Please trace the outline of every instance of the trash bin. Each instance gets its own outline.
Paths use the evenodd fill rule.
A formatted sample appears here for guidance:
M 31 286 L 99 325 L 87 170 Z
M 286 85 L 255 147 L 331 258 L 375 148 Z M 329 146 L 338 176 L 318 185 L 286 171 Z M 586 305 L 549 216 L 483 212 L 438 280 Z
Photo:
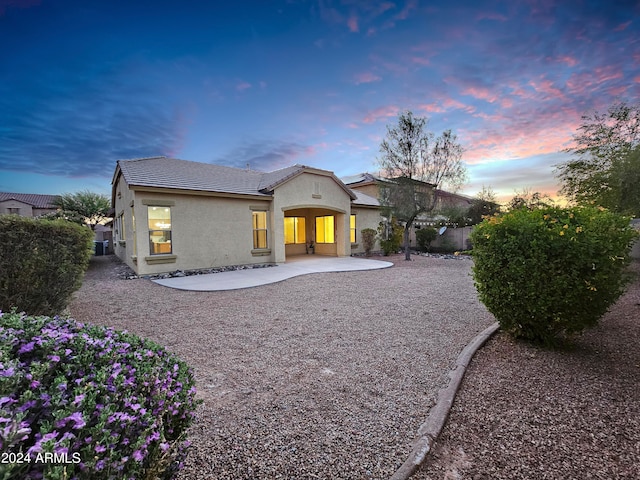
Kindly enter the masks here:
M 95 256 L 103 256 L 105 253 L 105 245 L 103 241 L 94 241 L 95 252 Z

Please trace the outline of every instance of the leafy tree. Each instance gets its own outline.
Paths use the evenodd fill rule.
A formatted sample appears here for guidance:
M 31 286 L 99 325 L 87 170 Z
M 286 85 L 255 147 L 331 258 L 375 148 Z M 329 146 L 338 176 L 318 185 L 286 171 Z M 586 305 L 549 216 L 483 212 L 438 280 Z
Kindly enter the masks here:
M 74 218 L 81 217 L 86 225 L 87 223 L 94 231 L 97 224 L 109 217 L 108 213 L 111 205 L 108 196 L 92 192 L 88 190 L 84 190 L 72 194 L 66 193 L 58 197 L 53 203 L 62 210 L 61 215 L 66 218 Z
M 532 192 L 528 188 L 520 192 L 516 191 L 514 197 L 507 203 L 506 210 L 510 212 L 516 210 L 524 209 L 525 210 L 537 210 L 547 208 L 553 206 L 553 202 L 547 194 L 543 194 L 539 192 Z
M 426 117 L 414 117 L 410 110 L 399 115 L 397 126 L 387 126 L 387 134 L 380 147 L 381 156 L 377 161 L 387 180 L 381 186 L 380 199 L 383 215 L 394 218 L 403 223 L 405 259 L 410 260 L 410 244 L 409 233 L 412 225 L 417 216 L 423 213 L 432 211 L 436 204 L 437 189 L 445 184 L 455 191 L 466 181 L 466 170 L 461 160 L 463 149 L 454 133 L 447 129 L 438 137 L 426 130 L 427 122 Z
M 484 217 L 492 216 L 500 211 L 500 205 L 496 200 L 496 196 L 491 187 L 485 187 L 484 184 L 482 190 L 477 194 L 467 212 L 467 216 L 469 219 L 469 224 L 474 225 L 481 223 Z
M 469 224 L 470 220 L 468 216 L 468 209 L 458 205 L 448 205 L 441 208 L 438 212 L 440 216 L 444 217 L 444 220 L 438 222 L 439 225 L 444 226 L 448 226 L 463 227 Z
M 561 194 L 578 204 L 597 204 L 619 213 L 640 216 L 640 197 L 637 180 L 640 175 L 640 164 L 638 148 L 640 148 L 640 103 L 630 105 L 623 101 L 611 105 L 605 114 L 597 112 L 582 117 L 582 123 L 574 137 L 575 147 L 569 148 L 567 152 L 574 154 L 574 158 L 556 166 L 556 174 L 562 184 Z

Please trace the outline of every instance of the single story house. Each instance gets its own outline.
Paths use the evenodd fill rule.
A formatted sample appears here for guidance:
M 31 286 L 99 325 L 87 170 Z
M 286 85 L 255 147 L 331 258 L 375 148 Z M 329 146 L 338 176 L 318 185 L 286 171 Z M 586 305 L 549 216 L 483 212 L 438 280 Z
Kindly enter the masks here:
M 16 193 L 0 192 L 0 214 L 14 214 L 27 217 L 36 217 L 48 213 L 55 212 L 58 208 L 54 205 L 57 195 L 32 194 Z
M 380 219 L 378 199 L 363 192 L 351 189 L 330 171 L 297 164 L 271 173 L 162 157 L 117 161 L 112 183 L 113 231 L 114 253 L 140 275 L 180 270 L 201 269 L 235 265 L 282 263 L 290 256 L 314 253 L 319 255 L 346 256 L 364 251 L 359 232 L 365 228 L 377 228 Z

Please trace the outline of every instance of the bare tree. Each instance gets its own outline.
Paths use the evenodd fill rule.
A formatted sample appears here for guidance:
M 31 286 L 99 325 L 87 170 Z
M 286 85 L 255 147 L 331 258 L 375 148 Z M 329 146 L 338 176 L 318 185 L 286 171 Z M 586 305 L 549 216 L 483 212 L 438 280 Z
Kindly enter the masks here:
M 433 210 L 437 200 L 437 190 L 446 185 L 450 190 L 457 191 L 466 180 L 466 169 L 462 161 L 463 149 L 452 130 L 447 130 L 437 137 L 426 129 L 428 121 L 426 117 L 414 117 L 410 110 L 399 115 L 397 125 L 387 127 L 386 137 L 381 143 L 378 163 L 386 179 L 381 186 L 380 200 L 384 217 L 394 217 L 403 223 L 405 259 L 410 260 L 410 244 L 409 233 L 414 221 L 419 215 Z

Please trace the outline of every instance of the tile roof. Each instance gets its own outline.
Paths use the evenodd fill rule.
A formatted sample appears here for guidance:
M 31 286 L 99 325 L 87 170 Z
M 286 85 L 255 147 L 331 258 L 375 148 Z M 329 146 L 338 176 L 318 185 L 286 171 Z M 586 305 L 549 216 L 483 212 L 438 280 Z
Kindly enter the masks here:
M 322 171 L 301 165 L 295 165 L 271 172 L 261 172 L 253 170 L 243 169 L 165 157 L 152 157 L 130 160 L 119 160 L 113 180 L 114 185 L 119 169 L 128 185 L 167 188 L 185 190 L 263 196 L 270 196 L 274 188 L 304 171 L 314 171 L 332 175 L 331 172 Z M 340 184 L 351 197 L 356 198 L 351 192 L 336 176 L 332 177 Z
M 16 200 L 23 203 L 28 204 L 35 208 L 52 209 L 57 208 L 53 203 L 58 196 L 56 195 L 30 194 L 0 192 L 0 202 L 11 200 Z
M 358 190 L 351 190 L 357 197 L 353 202 L 354 205 L 368 206 L 375 207 L 379 207 L 380 205 L 379 200 L 369 195 L 365 194 Z
M 165 157 L 153 157 L 131 160 L 119 160 L 118 165 L 128 185 L 170 188 L 186 190 L 257 195 L 266 195 L 259 191 L 258 186 L 264 173 L 260 172 L 198 162 L 188 161 Z
M 341 177 L 341 181 L 347 185 L 355 184 L 360 183 L 365 183 L 379 181 L 384 181 L 381 177 L 376 176 L 367 172 L 357 174 L 343 177 Z

